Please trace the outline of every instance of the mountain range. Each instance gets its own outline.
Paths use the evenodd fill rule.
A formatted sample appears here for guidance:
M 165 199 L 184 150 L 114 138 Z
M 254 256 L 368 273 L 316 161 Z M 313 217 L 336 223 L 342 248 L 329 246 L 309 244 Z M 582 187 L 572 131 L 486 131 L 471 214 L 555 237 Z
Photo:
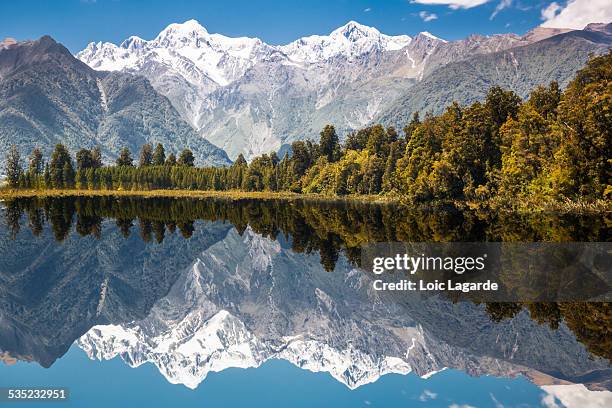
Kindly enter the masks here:
M 74 153 L 80 148 L 90 148 L 100 146 L 106 163 L 115 158 L 123 147 L 128 147 L 135 157 L 143 143 L 163 143 L 168 151 L 180 152 L 184 147 L 190 147 L 200 165 L 222 165 L 231 163 L 225 152 L 200 137 L 181 117 L 168 99 L 156 91 L 145 77 L 117 72 L 107 72 L 95 71 L 77 59 L 64 47 L 46 35 L 38 40 L 21 42 L 7 41 L 0 43 L 0 147 L 6 150 L 12 144 L 16 144 L 23 155 L 27 155 L 35 147 L 40 147 L 48 159 L 56 143 L 63 143 Z M 4 155 L 1 156 L 0 165 L 3 169 Z
M 402 128 L 415 111 L 438 113 L 454 100 L 464 104 L 483 99 L 489 87 L 500 85 L 526 97 L 533 87 L 554 80 L 565 86 L 591 54 L 606 52 L 612 44 L 612 24 L 591 24 L 583 30 L 565 30 L 539 27 L 522 36 L 511 34 L 487 36 L 474 35 L 459 41 L 446 41 L 424 31 L 415 35 L 388 36 L 373 28 L 352 21 L 326 35 L 304 37 L 285 45 L 270 45 L 256 38 L 236 38 L 210 33 L 194 19 L 181 24 L 171 24 L 150 41 L 133 36 L 118 44 L 93 42 L 74 56 L 64 47 L 47 36 L 34 41 L 6 40 L 0 43 L 0 148 L 16 144 L 25 156 L 36 145 L 48 156 L 56 143 L 65 143 L 73 153 L 79 148 L 101 146 L 105 162 L 113 161 L 122 147 L 128 147 L 135 156 L 143 143 L 163 143 L 169 153 L 189 146 L 193 151 L 198 165 L 227 165 L 241 153 L 248 159 L 272 151 L 287 152 L 292 141 L 309 138 L 318 140 L 318 133 L 328 123 L 334 124 L 342 139 L 349 131 L 378 122 Z
M 387 125 L 402 126 L 415 110 L 438 113 L 451 102 L 469 103 L 482 98 L 491 86 L 499 85 L 512 89 L 524 98 L 535 85 L 557 80 L 564 86 L 591 54 L 604 52 L 612 45 L 611 25 L 595 24 L 577 31 L 539 27 L 523 36 L 508 34 L 488 36 L 473 35 L 463 40 L 446 41 L 424 31 L 414 36 L 388 36 L 373 28 L 352 21 L 326 35 L 315 35 L 301 38 L 286 45 L 270 45 L 256 38 L 233 38 L 210 33 L 194 19 L 181 24 L 171 24 L 151 41 L 132 36 L 119 45 L 108 43 L 91 43 L 75 56 L 94 69 L 102 71 L 117 71 L 146 76 L 157 91 L 166 96 L 186 121 L 203 137 L 226 151 L 232 160 L 241 152 L 248 158 L 275 150 L 283 151 L 294 140 L 317 137 L 324 124 L 333 123 L 341 134 L 380 121 Z

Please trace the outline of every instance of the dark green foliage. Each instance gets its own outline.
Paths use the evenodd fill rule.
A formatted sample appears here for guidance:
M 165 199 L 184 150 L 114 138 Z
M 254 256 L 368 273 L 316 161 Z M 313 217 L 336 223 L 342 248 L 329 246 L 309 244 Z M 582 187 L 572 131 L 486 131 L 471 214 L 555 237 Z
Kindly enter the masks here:
M 335 162 L 340 156 L 340 150 L 339 139 L 334 127 L 335 126 L 330 125 L 326 125 L 320 134 L 320 152 L 321 156 L 326 157 L 328 162 L 331 163 Z
M 70 160 L 65 162 L 62 171 L 63 188 L 70 188 L 74 187 L 75 179 L 75 173 L 71 162 Z
M 12 145 L 9 150 L 6 157 L 6 173 L 9 185 L 14 188 L 18 187 L 20 178 L 22 176 L 23 170 L 21 166 L 21 160 L 19 152 L 16 145 Z
M 29 159 L 28 172 L 33 176 L 39 176 L 42 174 L 44 165 L 42 150 L 38 148 L 34 148 L 31 154 Z
M 121 151 L 119 156 L 116 160 L 117 167 L 118 166 L 133 166 L 133 158 L 132 158 L 130 150 L 126 147 L 124 147 Z
M 93 168 L 98 168 L 102 167 L 103 164 L 102 159 L 101 148 L 97 145 L 95 148 L 91 150 L 91 161 L 92 159 L 91 166 Z
M 62 144 L 57 144 L 51 156 L 50 167 L 51 187 L 56 188 L 62 188 L 67 187 L 74 182 L 74 171 L 70 155 L 66 147 Z M 66 175 L 70 179 L 65 179 Z
M 189 149 L 184 149 L 180 154 L 177 161 L 177 164 L 184 166 L 193 167 L 194 165 L 194 157 L 192 151 Z
M 77 171 L 82 170 L 93 167 L 94 161 L 93 156 L 91 151 L 87 149 L 81 149 L 77 152 L 76 157 L 77 167 Z
M 151 144 L 147 143 L 141 147 L 141 148 L 139 160 L 139 167 L 143 167 L 152 165 L 153 159 L 153 149 Z
M 155 148 L 152 159 L 152 165 L 156 166 L 160 166 L 165 164 L 166 158 L 165 154 L 165 150 L 162 144 L 158 143 Z

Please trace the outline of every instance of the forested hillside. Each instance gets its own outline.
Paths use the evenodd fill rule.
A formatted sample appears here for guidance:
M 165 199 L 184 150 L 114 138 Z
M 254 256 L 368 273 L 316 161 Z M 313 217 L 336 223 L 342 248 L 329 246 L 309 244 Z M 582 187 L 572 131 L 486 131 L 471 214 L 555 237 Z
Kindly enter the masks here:
M 197 168 L 193 166 L 193 155 L 188 148 L 177 158 L 166 154 L 163 146 L 143 145 L 138 165 L 134 165 L 129 149 L 123 150 L 115 166 L 102 166 L 97 152 L 84 149 L 77 155 L 76 169 L 64 146 L 58 145 L 49 163 L 44 166 L 42 155 L 35 151 L 30 160 L 27 171 L 22 171 L 16 149 L 9 153 L 7 174 L 13 187 L 101 189 L 190 189 L 209 190 L 288 191 L 329 195 L 387 195 L 399 197 L 411 203 L 448 200 L 479 201 L 503 200 L 531 202 L 560 201 L 588 201 L 608 199 L 611 193 L 610 170 L 612 119 L 612 52 L 602 56 L 593 57 L 562 92 L 556 82 L 534 88 L 526 102 L 511 91 L 496 87 L 490 89 L 484 102 L 463 106 L 453 102 L 440 116 L 415 112 L 401 134 L 391 127 L 371 126 L 349 134 L 342 145 L 333 126 L 329 125 L 322 130 L 319 142 L 297 141 L 292 144 L 292 156 L 281 159 L 274 153 L 261 155 L 248 164 L 241 155 L 230 167 Z

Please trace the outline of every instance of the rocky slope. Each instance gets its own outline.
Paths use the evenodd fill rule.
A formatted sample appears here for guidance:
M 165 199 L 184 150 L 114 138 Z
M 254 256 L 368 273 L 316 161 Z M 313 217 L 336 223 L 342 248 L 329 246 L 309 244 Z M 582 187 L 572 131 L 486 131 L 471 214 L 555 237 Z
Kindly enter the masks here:
M 37 146 L 48 156 L 56 143 L 64 143 L 73 153 L 80 147 L 90 148 L 101 145 L 105 160 L 112 160 L 123 147 L 129 147 L 135 157 L 141 145 L 147 142 L 165 144 L 167 151 L 175 151 L 190 146 L 200 164 L 222 165 L 231 163 L 226 154 L 199 136 L 180 116 L 166 97 L 158 94 L 145 78 L 122 73 L 112 73 L 95 71 L 71 55 L 69 51 L 48 36 L 35 41 L 5 43 L 0 49 L 0 147 L 6 151 L 11 144 L 16 144 L 24 156 Z M 0 159 L 0 168 L 5 160 L 4 155 Z
M 391 108 L 375 119 L 388 125 L 404 126 L 415 111 L 439 113 L 454 100 L 462 104 L 469 104 L 479 100 L 483 100 L 488 90 L 493 86 L 497 85 L 514 91 L 525 99 L 534 87 L 555 80 L 564 88 L 575 74 L 586 62 L 591 54 L 598 54 L 606 52 L 612 44 L 612 35 L 599 31 L 589 29 L 572 31 L 555 35 L 534 43 L 488 54 L 477 55 L 468 59 L 449 63 L 434 71 L 420 82 L 406 91 L 403 96 L 396 100 Z

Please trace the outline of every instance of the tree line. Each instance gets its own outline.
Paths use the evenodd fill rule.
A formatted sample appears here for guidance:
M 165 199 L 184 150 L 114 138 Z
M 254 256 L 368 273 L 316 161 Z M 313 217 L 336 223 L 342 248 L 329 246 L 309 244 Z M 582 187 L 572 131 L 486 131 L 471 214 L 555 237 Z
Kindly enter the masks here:
M 10 187 L 37 188 L 120 189 L 134 190 L 165 189 L 268 191 L 286 191 L 332 195 L 358 194 L 363 195 L 383 194 L 400 196 L 413 203 L 441 200 L 490 200 L 498 198 L 545 200 L 585 200 L 608 199 L 612 193 L 610 168 L 612 121 L 611 105 L 612 51 L 605 55 L 592 58 L 563 92 L 556 82 L 535 88 L 525 102 L 512 91 L 493 86 L 484 100 L 464 107 L 454 102 L 439 116 L 415 113 L 400 135 L 394 128 L 375 125 L 348 134 L 342 144 L 332 124 L 321 130 L 319 143 L 309 140 L 292 142 L 290 154 L 280 159 L 276 153 L 264 154 L 248 163 L 241 154 L 230 167 L 195 167 L 190 149 L 183 150 L 177 159 L 172 153 L 167 158 L 163 145 L 144 144 L 136 164 L 128 149 L 124 148 L 113 166 L 103 166 L 99 149 L 81 149 L 76 155 L 76 167 L 65 146 L 58 143 L 49 162 L 44 162 L 40 149 L 35 149 L 29 157 L 27 169 L 22 169 L 18 150 L 14 145 L 7 155 L 7 174 Z

